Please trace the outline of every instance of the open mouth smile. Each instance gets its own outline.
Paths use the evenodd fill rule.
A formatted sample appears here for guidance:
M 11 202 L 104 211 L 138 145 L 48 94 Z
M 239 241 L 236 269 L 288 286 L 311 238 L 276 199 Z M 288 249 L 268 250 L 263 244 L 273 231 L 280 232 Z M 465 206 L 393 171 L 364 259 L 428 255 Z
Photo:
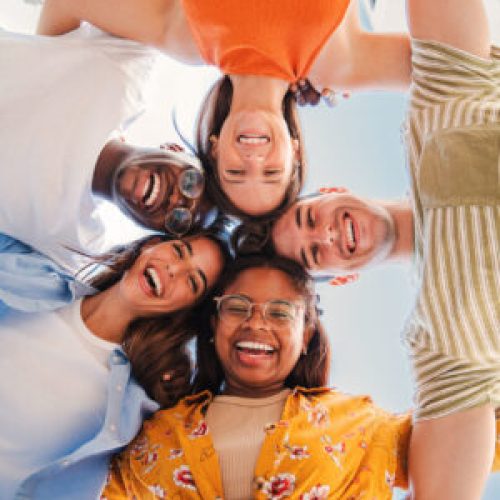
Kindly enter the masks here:
M 344 231 L 346 242 L 346 246 L 347 250 L 350 254 L 354 254 L 356 250 L 357 244 L 357 229 L 354 221 L 351 217 L 348 212 L 344 212 L 342 219 L 342 222 L 344 226 Z
M 265 355 L 268 356 L 272 355 L 276 350 L 275 348 L 268 344 L 258 342 L 250 341 L 240 341 L 236 343 L 236 349 L 248 355 L 259 356 Z
M 237 137 L 237 141 L 239 144 L 253 146 L 267 145 L 270 141 L 270 137 L 264 134 L 260 135 L 241 134 Z
M 149 176 L 143 187 L 142 197 L 141 202 L 148 208 L 153 206 L 157 201 L 160 193 L 161 187 L 161 181 L 160 176 L 157 172 L 152 172 Z
M 150 266 L 145 269 L 143 275 L 147 285 L 149 288 L 150 293 L 156 297 L 160 297 L 163 292 L 163 285 L 160 278 L 158 273 L 155 268 Z

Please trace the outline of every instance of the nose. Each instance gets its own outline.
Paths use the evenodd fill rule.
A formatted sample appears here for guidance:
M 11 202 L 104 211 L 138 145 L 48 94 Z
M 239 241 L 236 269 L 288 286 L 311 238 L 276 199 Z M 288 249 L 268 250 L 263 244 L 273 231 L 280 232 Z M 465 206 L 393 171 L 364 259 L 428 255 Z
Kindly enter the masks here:
M 262 307 L 259 305 L 254 304 L 252 308 L 250 316 L 245 322 L 246 325 L 251 328 L 256 330 L 261 329 L 267 329 L 268 325 L 264 317 L 264 313 Z
M 252 153 L 248 153 L 242 154 L 241 158 L 245 166 L 249 169 L 262 167 L 263 163 L 264 163 L 266 158 L 265 155 L 256 153 Z
M 315 238 L 317 243 L 327 245 L 333 245 L 337 241 L 339 237 L 338 230 L 331 225 L 332 224 L 327 224 L 322 227 L 318 228 L 318 230 Z
M 169 276 L 172 279 L 176 277 L 188 274 L 193 270 L 193 264 L 189 258 L 185 257 L 184 259 L 172 262 L 166 263 L 166 269 Z

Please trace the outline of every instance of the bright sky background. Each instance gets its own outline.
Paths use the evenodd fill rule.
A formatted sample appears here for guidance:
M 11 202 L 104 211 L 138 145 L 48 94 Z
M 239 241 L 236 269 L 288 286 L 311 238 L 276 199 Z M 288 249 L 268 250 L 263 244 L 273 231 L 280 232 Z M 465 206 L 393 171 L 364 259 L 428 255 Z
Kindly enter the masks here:
M 323 316 L 333 347 L 332 384 L 347 392 L 370 394 L 378 405 L 392 411 L 403 411 L 411 406 L 412 388 L 408 362 L 400 343 L 400 335 L 414 298 L 410 266 L 391 265 L 365 272 L 357 283 L 341 287 L 319 286 Z M 334 109 L 323 107 L 301 110 L 309 163 L 308 192 L 322 186 L 343 186 L 358 194 L 384 199 L 398 198 L 406 195 L 408 187 L 400 129 L 404 114 L 405 94 L 371 92 L 353 96 Z M 129 131 L 126 139 L 137 144 L 153 145 L 177 139 L 171 123 L 171 110 L 175 108 L 180 126 L 187 137 L 191 136 L 195 115 L 205 92 L 219 74 L 214 68 L 185 66 L 162 56 L 151 84 L 148 110 Z M 39 8 L 19 0 L 2 0 L 0 11 L 0 26 L 14 31 L 33 32 Z M 380 0 L 372 21 L 377 30 L 404 30 L 404 1 Z M 112 208 L 106 212 L 111 240 L 118 240 L 126 232 L 131 239 L 141 232 Z M 486 0 L 496 41 L 500 40 L 500 0 Z M 500 474 L 491 475 L 483 500 L 500 499 Z

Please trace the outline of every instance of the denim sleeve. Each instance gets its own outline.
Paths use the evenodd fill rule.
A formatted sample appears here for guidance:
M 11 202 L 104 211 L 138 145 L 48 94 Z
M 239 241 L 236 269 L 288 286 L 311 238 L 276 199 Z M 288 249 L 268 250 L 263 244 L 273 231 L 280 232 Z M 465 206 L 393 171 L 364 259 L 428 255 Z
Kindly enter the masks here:
M 59 308 L 75 299 L 75 279 L 47 257 L 34 250 L 34 249 L 7 235 L 0 233 L 0 318 L 10 309 L 19 310 L 25 312 L 35 312 Z

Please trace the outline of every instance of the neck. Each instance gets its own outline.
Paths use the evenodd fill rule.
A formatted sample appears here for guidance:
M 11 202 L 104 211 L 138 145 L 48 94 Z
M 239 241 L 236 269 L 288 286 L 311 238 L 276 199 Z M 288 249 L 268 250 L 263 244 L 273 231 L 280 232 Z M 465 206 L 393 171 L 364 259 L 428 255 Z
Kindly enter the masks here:
M 386 203 L 385 205 L 387 209 L 392 216 L 394 223 L 395 239 L 393 247 L 388 257 L 388 260 L 393 261 L 401 261 L 410 259 L 414 250 L 414 237 L 413 216 L 413 212 L 407 200 L 391 203 Z
M 92 193 L 111 201 L 112 199 L 112 186 L 115 173 L 122 162 L 134 152 L 134 148 L 119 140 L 111 140 L 103 148 L 97 160 L 94 170 L 94 175 L 92 181 Z
M 284 80 L 265 76 L 245 75 L 229 75 L 233 86 L 233 93 L 231 105 L 231 112 L 235 112 L 243 110 L 248 110 L 261 109 L 277 113 L 282 114 L 282 107 L 283 99 L 290 85 Z
M 87 328 L 97 336 L 105 340 L 116 343 L 121 344 L 128 326 L 135 318 L 128 307 L 120 302 L 116 290 L 119 282 L 108 289 L 93 296 L 85 297 L 82 302 L 81 310 L 82 318 Z
M 226 379 L 226 384 L 223 394 L 226 395 L 249 398 L 264 398 L 272 396 L 282 391 L 285 387 L 283 383 L 279 383 L 265 388 L 261 387 L 256 387 L 242 386 L 241 384 L 228 382 Z

